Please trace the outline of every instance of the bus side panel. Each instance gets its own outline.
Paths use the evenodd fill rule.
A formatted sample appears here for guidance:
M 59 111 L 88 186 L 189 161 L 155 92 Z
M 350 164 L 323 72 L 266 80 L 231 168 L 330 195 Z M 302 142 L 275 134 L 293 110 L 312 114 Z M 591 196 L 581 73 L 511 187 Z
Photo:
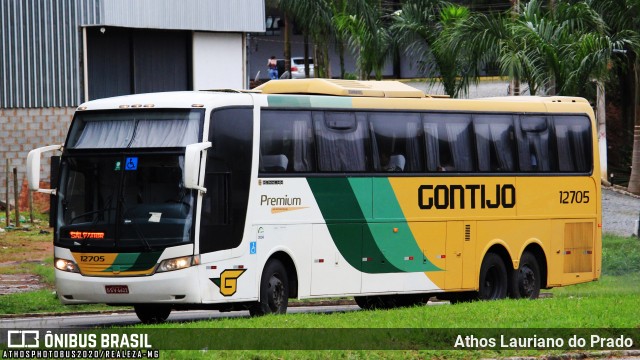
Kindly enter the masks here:
M 361 272 L 350 264 L 346 259 L 361 258 L 362 242 L 362 224 L 337 224 L 331 225 L 313 224 L 313 234 L 311 274 L 311 296 L 328 295 L 359 294 L 361 289 Z M 339 232 L 344 232 L 350 239 L 343 250 L 344 254 L 337 248 L 331 236 L 331 232 Z M 330 233 L 329 227 L 333 228 Z
M 579 217 L 597 217 L 597 206 L 600 200 L 599 184 L 596 185 L 591 177 L 583 176 L 558 176 L 556 177 L 519 177 L 516 181 L 518 193 L 517 202 L 518 216 L 533 216 L 551 218 L 564 217 L 568 218 Z
M 549 220 L 512 220 L 490 221 L 477 221 L 477 228 L 478 245 L 477 250 L 477 258 L 482 259 L 490 248 L 496 244 L 503 246 L 509 254 L 512 263 L 506 263 L 507 268 L 514 269 L 518 268 L 520 256 L 527 246 L 534 243 L 540 245 L 547 256 L 551 247 L 551 225 Z M 481 265 L 481 261 L 478 261 L 477 266 L 478 272 Z
M 246 247 L 246 252 L 237 256 L 238 250 L 234 251 L 235 256 L 231 256 L 231 250 L 225 250 L 201 255 L 202 266 L 199 266 L 198 276 L 200 280 L 200 290 L 203 303 L 212 303 L 257 300 L 258 296 L 256 281 L 257 274 L 262 271 L 258 268 L 256 256 L 252 256 L 248 255 L 250 251 L 247 240 L 239 247 L 243 249 Z M 255 231 L 249 236 L 255 238 Z
M 600 251 L 596 237 L 598 233 L 596 225 L 592 219 L 577 219 L 565 220 L 553 220 L 554 236 L 553 246 L 555 255 L 554 262 L 555 269 L 553 282 L 550 281 L 550 285 L 567 285 L 585 282 L 594 280 L 599 277 L 599 265 L 595 253 Z

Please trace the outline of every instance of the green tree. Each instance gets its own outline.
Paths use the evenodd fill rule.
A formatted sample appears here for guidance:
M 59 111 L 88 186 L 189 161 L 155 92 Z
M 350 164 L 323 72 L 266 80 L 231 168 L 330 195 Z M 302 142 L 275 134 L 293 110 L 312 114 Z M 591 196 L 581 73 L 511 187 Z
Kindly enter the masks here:
M 627 39 L 623 49 L 617 51 L 617 55 L 613 57 L 611 64 L 612 80 L 620 90 L 625 128 L 629 129 L 628 141 L 632 141 L 632 128 L 640 129 L 640 113 L 639 109 L 640 97 L 638 66 L 638 53 L 640 46 L 638 38 L 640 31 L 640 0 L 590 0 L 589 3 L 602 17 L 607 26 L 608 33 L 613 37 Z M 631 173 L 628 186 L 628 190 L 633 193 L 640 194 L 640 138 L 635 138 L 633 144 L 631 163 Z
M 337 26 L 337 31 L 342 32 L 346 37 L 347 43 L 352 50 L 356 59 L 356 63 L 361 79 L 369 79 L 371 73 L 374 73 L 376 79 L 381 80 L 383 68 L 387 59 L 393 52 L 392 50 L 394 45 L 388 26 L 385 20 L 385 7 L 380 0 L 353 0 L 348 2 L 347 11 L 341 14 L 336 14 L 335 23 Z
M 470 13 L 468 9 L 442 0 L 408 0 L 403 3 L 402 8 L 393 15 L 392 31 L 394 39 L 404 47 L 407 55 L 416 60 L 419 71 L 431 78 L 434 83 L 438 78 L 442 81 L 445 91 L 448 95 L 456 97 L 460 91 L 466 91 L 469 80 L 478 78 L 470 75 L 462 58 L 456 56 L 459 49 L 451 50 L 442 39 L 444 34 L 451 31 L 455 27 L 469 19 Z
M 629 40 L 621 36 L 612 37 L 607 33 L 605 24 L 601 16 L 584 1 L 557 1 L 554 8 L 548 8 L 547 1 L 534 0 L 522 5 L 515 17 L 512 12 L 496 14 L 473 13 L 466 21 L 457 23 L 456 28 L 444 33 L 443 46 L 464 59 L 470 68 L 478 68 L 484 64 L 494 62 L 498 64 L 502 75 L 527 82 L 531 94 L 536 94 L 541 91 L 566 95 L 586 95 L 590 80 L 601 80 L 606 77 L 606 69 L 614 52 L 625 47 Z
M 298 28 L 307 36 L 311 37 L 316 49 L 314 69 L 316 77 L 328 77 L 328 68 L 329 62 L 327 49 L 329 42 L 333 37 L 333 33 L 332 18 L 333 14 L 332 9 L 332 1 L 328 0 L 321 0 L 317 1 L 309 0 L 287 0 L 289 3 L 289 10 Z M 309 69 L 308 63 L 308 59 L 305 59 L 306 64 L 306 69 Z

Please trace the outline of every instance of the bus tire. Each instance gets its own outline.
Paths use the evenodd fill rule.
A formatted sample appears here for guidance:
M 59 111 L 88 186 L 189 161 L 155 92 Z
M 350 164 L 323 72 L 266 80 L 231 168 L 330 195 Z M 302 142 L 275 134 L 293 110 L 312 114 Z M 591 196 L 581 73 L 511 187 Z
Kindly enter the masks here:
M 137 316 L 142 323 L 147 324 L 154 324 L 161 323 L 167 320 L 170 314 L 172 309 L 170 305 L 158 304 L 140 304 L 138 305 L 134 305 L 134 309 Z
M 250 316 L 260 316 L 268 314 L 283 314 L 287 312 L 289 289 L 288 276 L 284 266 L 278 259 L 273 259 L 268 262 L 263 271 L 260 286 L 260 300 L 249 308 Z
M 449 300 L 451 304 L 467 303 L 470 302 L 478 300 L 478 293 L 476 292 L 461 292 L 459 293 L 454 293 L 449 295 L 445 297 L 443 297 L 443 299 Z
M 365 310 L 369 310 L 384 309 L 389 308 L 389 303 L 385 300 L 383 296 L 355 296 L 354 299 L 356 303 L 361 309 Z
M 519 269 L 515 270 L 512 277 L 510 293 L 511 297 L 518 299 L 535 299 L 539 296 L 541 285 L 541 275 L 539 265 L 537 260 L 533 253 L 525 251 L 520 258 Z
M 478 299 L 483 300 L 493 300 L 502 299 L 507 296 L 508 288 L 508 279 L 506 267 L 501 257 L 495 253 L 490 252 L 485 255 L 480 270 L 479 284 Z

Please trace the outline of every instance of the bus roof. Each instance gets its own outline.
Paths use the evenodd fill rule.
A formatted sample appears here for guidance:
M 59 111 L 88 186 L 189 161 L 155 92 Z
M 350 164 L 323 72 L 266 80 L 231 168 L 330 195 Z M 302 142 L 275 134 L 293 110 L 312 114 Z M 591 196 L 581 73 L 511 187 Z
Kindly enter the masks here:
M 165 92 L 125 95 L 107 98 L 92 100 L 79 106 L 77 110 L 99 110 L 137 108 L 201 108 L 210 106 L 213 101 L 219 100 L 221 96 L 226 96 L 232 98 L 238 94 L 220 92 L 215 94 L 211 92 L 201 91 L 179 91 L 177 92 Z
M 398 81 L 366 81 L 323 79 L 307 79 L 272 80 L 251 91 L 212 90 L 167 92 L 127 95 L 89 101 L 79 106 L 78 111 L 139 108 L 211 108 L 221 106 L 254 104 L 251 97 L 265 95 L 269 100 L 269 106 L 300 107 L 323 107 L 375 109 L 403 109 L 479 111 L 552 112 L 573 112 L 592 113 L 591 107 L 587 100 L 577 97 L 553 96 L 510 96 L 467 99 L 452 99 L 441 96 L 426 95 L 420 90 Z
M 266 94 L 311 94 L 340 96 L 361 97 L 411 98 L 424 98 L 425 94 L 420 90 L 398 81 L 365 81 L 330 79 L 316 79 L 301 79 L 279 80 L 270 81 L 254 89 Z

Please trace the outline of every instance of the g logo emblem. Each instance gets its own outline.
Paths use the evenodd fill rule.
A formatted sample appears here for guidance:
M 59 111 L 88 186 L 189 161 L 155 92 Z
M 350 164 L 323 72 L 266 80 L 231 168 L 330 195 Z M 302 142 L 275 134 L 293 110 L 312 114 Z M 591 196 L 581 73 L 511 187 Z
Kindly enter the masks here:
M 227 269 L 220 274 L 220 278 L 209 279 L 220 288 L 220 293 L 224 296 L 231 296 L 235 294 L 237 290 L 237 280 L 247 269 Z

